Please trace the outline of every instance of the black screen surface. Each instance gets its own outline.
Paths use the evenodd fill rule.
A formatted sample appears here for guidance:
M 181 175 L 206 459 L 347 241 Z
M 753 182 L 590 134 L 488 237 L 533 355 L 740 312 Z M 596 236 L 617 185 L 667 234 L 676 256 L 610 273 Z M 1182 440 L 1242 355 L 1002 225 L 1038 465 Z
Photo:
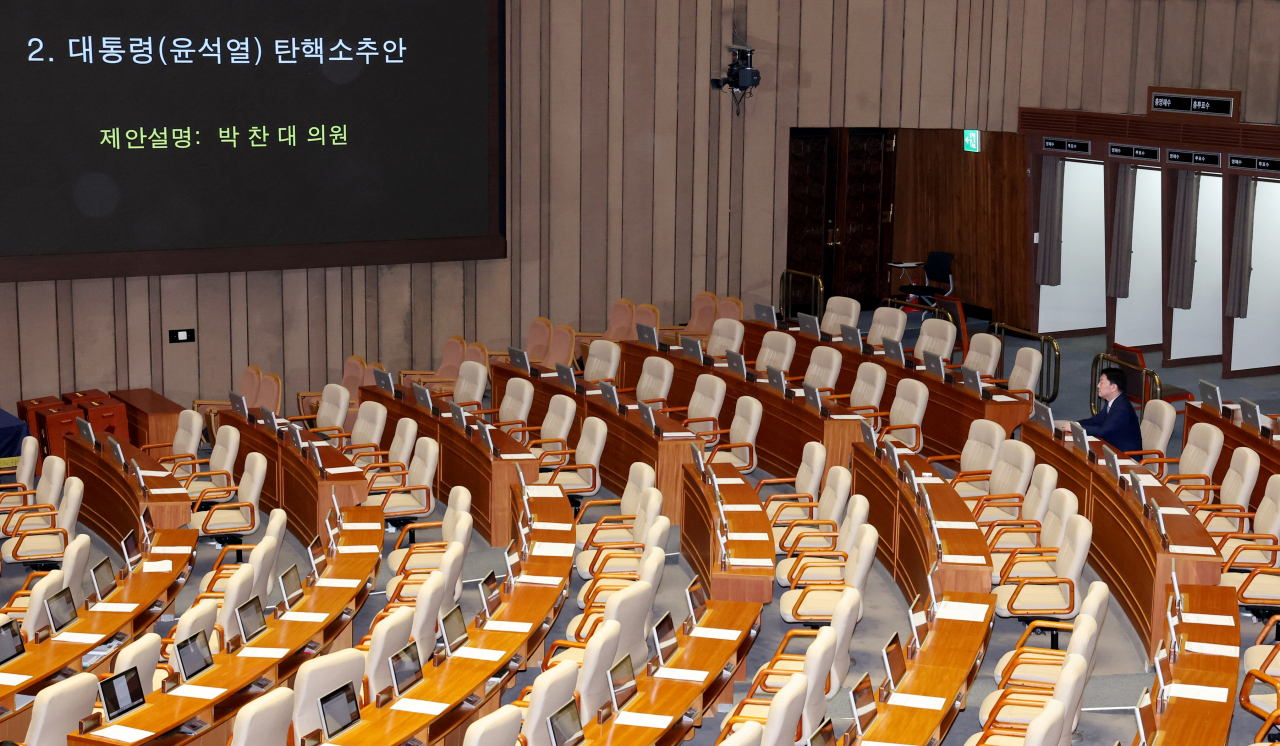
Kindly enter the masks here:
M 195 3 L 0 0 L 0 96 L 6 111 L 0 126 L 0 257 L 223 247 L 251 247 L 412 240 L 485 235 L 490 232 L 490 3 L 428 0 L 337 0 Z

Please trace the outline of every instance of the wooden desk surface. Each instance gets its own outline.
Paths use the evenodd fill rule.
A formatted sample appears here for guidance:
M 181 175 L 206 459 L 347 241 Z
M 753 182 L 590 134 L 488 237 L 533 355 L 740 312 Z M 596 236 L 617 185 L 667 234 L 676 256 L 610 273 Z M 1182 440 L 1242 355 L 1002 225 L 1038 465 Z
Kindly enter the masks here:
M 1280 441 L 1263 439 L 1259 433 L 1251 427 L 1217 415 L 1212 411 L 1188 402 L 1184 409 L 1183 448 L 1185 449 L 1190 430 L 1198 422 L 1207 422 L 1219 428 L 1224 436 L 1224 444 L 1213 474 L 1213 483 L 1220 484 L 1229 468 L 1234 449 L 1247 446 L 1258 454 L 1260 463 L 1259 475 L 1249 501 L 1250 510 L 1256 510 L 1265 493 L 1267 483 L 1270 477 L 1280 472 Z
M 108 453 L 96 451 L 76 435 L 69 435 L 64 440 L 67 457 L 67 475 L 81 478 L 85 490 L 78 520 L 115 548 L 131 529 L 142 533 L 141 516 L 144 508 L 149 510 L 154 527 L 158 529 L 177 529 L 189 524 L 191 514 L 191 499 L 179 480 L 169 475 L 144 477 L 151 496 L 144 501 L 136 479 L 125 472 Z M 157 460 L 147 453 L 127 443 L 120 443 L 126 461 L 135 460 L 142 471 L 166 472 Z M 180 490 L 180 492 L 158 494 L 156 490 Z
M 756 490 L 729 464 L 713 464 L 712 470 L 718 480 L 740 480 L 742 484 L 723 484 L 719 487 L 726 506 L 744 505 L 756 508 L 749 511 L 725 511 L 724 516 L 730 538 L 726 543 L 732 558 L 767 561 L 768 565 L 760 567 L 731 564 L 722 568 L 720 544 L 717 536 L 721 518 L 715 503 L 713 488 L 705 483 L 693 463 L 683 466 L 682 499 L 684 514 L 681 533 L 681 552 L 709 590 L 709 597 L 725 600 L 748 601 L 766 604 L 772 601 L 775 570 L 775 556 L 771 526 Z M 736 534 L 740 536 L 750 534 L 766 536 L 767 540 L 748 540 L 732 537 Z
M 349 625 L 371 590 L 381 562 L 382 530 L 343 531 L 338 546 L 377 545 L 378 553 L 333 553 L 324 577 L 364 581 L 356 588 L 310 587 L 295 611 L 324 614 L 324 620 L 319 622 L 294 622 L 268 618 L 268 629 L 249 645 L 253 648 L 283 648 L 288 652 L 281 658 L 251 658 L 239 654 L 220 653 L 214 656 L 215 665 L 194 679 L 192 684 L 224 690 L 212 699 L 185 697 L 157 690 L 146 696 L 147 705 L 118 719 L 113 723 L 159 734 L 173 730 L 192 718 L 199 717 L 210 724 L 210 728 L 189 738 L 176 738 L 173 743 L 207 738 L 214 729 L 227 729 L 235 710 L 253 697 L 240 692 L 263 676 L 278 684 L 292 676 L 303 662 L 312 656 L 303 649 L 313 640 L 320 645 L 314 654 L 321 654 L 349 639 Z M 360 507 L 344 509 L 344 521 L 382 524 L 381 509 Z M 74 734 L 68 736 L 68 743 L 119 746 L 119 742 L 90 733 L 82 736 Z

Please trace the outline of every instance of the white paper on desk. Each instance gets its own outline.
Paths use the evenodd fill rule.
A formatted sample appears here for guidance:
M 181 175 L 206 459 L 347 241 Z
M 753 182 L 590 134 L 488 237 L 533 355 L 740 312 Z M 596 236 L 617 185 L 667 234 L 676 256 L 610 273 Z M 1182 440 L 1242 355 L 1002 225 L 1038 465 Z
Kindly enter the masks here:
M 696 433 L 685 431 L 664 431 L 661 436 L 665 439 L 691 439 L 696 437 Z
M 769 534 L 752 532 L 730 532 L 728 535 L 728 540 L 733 541 L 772 541 L 773 537 Z
M 640 405 L 636 404 L 627 404 L 629 405 L 625 405 L 627 410 L 638 410 Z
M 162 477 L 171 476 L 170 472 L 163 470 L 140 470 L 141 475 L 144 477 Z
M 532 529 L 543 530 L 566 531 L 573 529 L 573 524 L 564 523 L 546 522 L 536 521 L 532 523 Z
M 504 454 L 499 455 L 502 460 L 533 460 L 537 458 L 536 454 L 524 453 Z
M 525 622 L 516 622 L 508 621 L 492 620 L 485 623 L 483 629 L 486 631 L 491 631 L 517 633 L 528 633 L 532 628 L 532 624 Z
M 666 667 L 661 667 L 654 674 L 654 678 L 660 678 L 703 683 L 711 674 L 711 672 L 690 669 Z
M 547 576 L 522 574 L 516 578 L 516 583 L 520 583 L 550 586 L 558 586 L 563 582 L 561 578 L 554 576 Z
M 616 725 L 645 727 L 659 729 L 665 729 L 669 727 L 673 718 L 668 716 L 638 713 L 625 710 L 618 712 L 614 721 Z
M 922 709 L 941 710 L 947 701 L 945 698 L 899 693 L 896 692 L 889 696 L 888 704 Z
M 922 611 L 912 613 L 912 621 L 914 626 L 923 626 L 928 623 L 928 616 L 926 611 Z
M 94 605 L 91 611 L 96 612 L 121 613 L 130 613 L 138 608 L 138 604 L 134 603 L 99 603 Z
M 945 563 L 963 564 L 982 565 L 987 563 L 987 559 L 983 556 L 965 555 L 948 555 L 944 554 L 942 560 Z
M 796 327 L 790 327 L 789 326 L 788 331 L 796 332 L 800 331 L 800 327 L 798 326 L 794 326 Z
M 1170 545 L 1169 551 L 1176 554 L 1185 554 L 1196 555 L 1213 556 L 1217 553 L 1215 547 L 1207 547 L 1180 545 Z
M 452 418 L 452 415 L 453 416 L 451 412 L 442 412 L 440 415 L 441 418 Z
M 366 554 L 370 553 L 377 554 L 381 554 L 381 547 L 376 545 L 339 545 L 337 549 L 339 554 Z
M 180 546 L 152 546 L 148 554 L 187 555 L 193 551 L 192 548 Z
M 1173 683 L 1166 686 L 1166 693 L 1171 697 L 1176 697 L 1223 703 L 1227 702 L 1228 690 L 1224 687 L 1214 687 Z
M 843 337 L 838 335 L 836 336 L 832 336 L 829 341 L 836 342 L 841 342 L 843 341 Z
M 280 616 L 281 621 L 294 622 L 318 623 L 326 621 L 328 618 L 327 614 L 312 612 L 302 612 L 290 611 Z
M 171 560 L 162 560 L 156 561 L 143 562 L 141 570 L 145 573 L 150 572 L 162 573 L 163 572 L 172 572 L 173 569 Z
M 939 484 L 946 483 L 946 480 L 935 476 L 918 476 L 916 479 L 917 484 Z
M 736 477 L 724 478 L 720 478 L 716 477 L 716 483 L 719 485 L 732 485 L 745 484 L 744 480 Z
M 963 621 L 984 622 L 988 608 L 985 604 L 949 601 L 938 601 L 935 618 Z
M 391 709 L 433 716 L 441 714 L 448 709 L 448 704 L 425 700 L 405 698 L 400 698 L 391 705 Z
M 836 420 L 860 420 L 864 419 L 861 415 L 851 414 L 834 414 L 829 418 Z
M 732 641 L 738 640 L 741 635 L 740 630 L 706 627 L 695 627 L 689 636 L 696 637 Z
M 9 673 L 0 673 L 0 686 L 17 686 L 31 679 L 32 677 L 28 675 L 15 674 Z
M 1205 614 L 1184 612 L 1182 615 L 1182 621 L 1191 624 L 1201 624 L 1217 626 L 1235 626 L 1238 618 L 1225 615 Z
M 1159 510 L 1160 514 L 1165 515 L 1190 515 L 1188 511 L 1184 508 L 1174 507 L 1160 507 Z
M 370 522 L 366 523 L 346 522 L 341 525 L 342 531 L 383 530 L 383 524 Z
M 542 378 L 558 378 L 558 372 L 544 372 L 540 374 Z
M 221 688 L 184 684 L 170 691 L 170 694 L 176 696 L 208 700 L 214 699 L 225 693 L 227 689 Z
M 551 485 L 531 485 L 527 487 L 528 496 L 532 497 L 547 498 L 561 497 L 562 493 L 562 487 Z
M 491 661 L 498 661 L 507 656 L 506 651 L 474 647 L 462 647 L 453 652 L 454 657 Z
M 290 651 L 286 648 L 266 647 L 244 647 L 236 654 L 240 657 L 270 659 L 281 659 Z
M 798 389 L 791 389 L 792 395 L 799 397 L 803 397 L 805 393 L 803 388 Z
M 53 637 L 52 640 L 58 642 L 81 644 L 89 644 L 96 643 L 102 639 L 103 635 L 98 634 L 63 632 Z
M 1015 398 L 1005 395 L 998 394 L 992 396 L 992 401 L 1005 403 L 1006 402 L 1014 402 L 1019 400 Z
M 364 470 L 359 467 L 355 466 L 343 466 L 339 467 L 331 467 L 333 468 L 326 467 L 325 471 L 330 474 L 360 473 Z
M 547 542 L 537 541 L 530 553 L 533 556 L 566 557 L 573 557 L 575 552 L 575 544 L 571 543 L 551 542 Z
M 729 364 L 726 362 L 722 363 L 713 363 L 713 367 L 720 368 L 728 368 Z
M 1157 487 L 1162 486 L 1162 483 L 1153 475 L 1149 473 L 1141 473 L 1139 476 L 1139 480 L 1142 485 L 1146 487 Z
M 332 444 L 327 441 L 321 440 L 314 441 L 305 441 L 302 443 L 302 447 L 321 446 L 325 446 L 332 447 Z
M 588 390 L 584 393 L 587 395 L 602 395 L 602 391 L 598 389 Z
M 1240 650 L 1239 646 L 1217 644 L 1187 641 L 1184 647 L 1187 652 L 1221 656 L 1238 659 L 1240 655 Z
M 889 742 L 866 740 L 864 740 L 860 743 L 864 746 L 907 746 L 907 745 L 894 742 Z M 872 704 L 867 707 L 872 708 L 876 705 Z M 859 712 L 860 715 L 865 713 Z
M 935 521 L 935 526 L 939 529 L 976 530 L 981 530 L 975 522 L 957 521 Z
M 189 494 L 187 489 L 180 487 L 174 488 L 147 488 L 150 494 L 164 495 L 165 494 Z
M 773 568 L 773 561 L 766 558 L 736 558 L 730 557 L 729 562 L 730 566 Z
M 761 511 L 762 507 L 758 504 L 745 503 L 743 504 L 723 504 L 722 509 L 726 512 L 752 512 Z
M 883 350 L 873 350 L 873 355 L 885 355 L 885 351 Z
M 316 587 L 345 588 L 358 588 L 364 581 L 356 579 L 334 578 L 319 578 L 316 582 Z
M 120 725 L 110 725 L 92 732 L 88 735 L 125 743 L 135 743 L 152 737 L 156 733 Z

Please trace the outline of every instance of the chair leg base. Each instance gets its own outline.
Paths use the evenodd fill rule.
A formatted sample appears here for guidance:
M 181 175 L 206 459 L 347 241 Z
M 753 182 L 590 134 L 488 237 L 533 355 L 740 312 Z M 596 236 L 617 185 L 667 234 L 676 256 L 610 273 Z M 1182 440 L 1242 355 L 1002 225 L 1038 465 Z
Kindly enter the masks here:
M 1057 622 L 1062 620 L 1050 617 L 1019 617 L 1018 620 L 1022 623 L 1024 627 L 1029 626 L 1032 622 L 1036 621 Z M 1059 629 L 1047 629 L 1050 636 L 1050 647 L 1054 650 L 1059 650 Z M 1046 630 L 1038 627 L 1033 634 L 1040 635 L 1045 634 Z
M 60 568 L 60 562 L 53 562 L 43 561 L 41 562 L 24 562 L 23 565 L 27 568 L 29 572 L 49 572 Z

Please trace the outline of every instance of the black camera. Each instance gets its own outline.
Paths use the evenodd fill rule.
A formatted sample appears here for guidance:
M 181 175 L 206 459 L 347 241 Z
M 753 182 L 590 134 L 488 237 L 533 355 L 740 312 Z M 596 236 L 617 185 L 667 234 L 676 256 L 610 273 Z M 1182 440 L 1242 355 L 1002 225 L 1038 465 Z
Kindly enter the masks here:
M 711 79 L 712 88 L 718 90 L 728 89 L 738 93 L 760 85 L 760 72 L 752 66 L 752 57 L 754 49 L 748 46 L 734 44 L 729 46 L 732 58 L 724 77 Z

